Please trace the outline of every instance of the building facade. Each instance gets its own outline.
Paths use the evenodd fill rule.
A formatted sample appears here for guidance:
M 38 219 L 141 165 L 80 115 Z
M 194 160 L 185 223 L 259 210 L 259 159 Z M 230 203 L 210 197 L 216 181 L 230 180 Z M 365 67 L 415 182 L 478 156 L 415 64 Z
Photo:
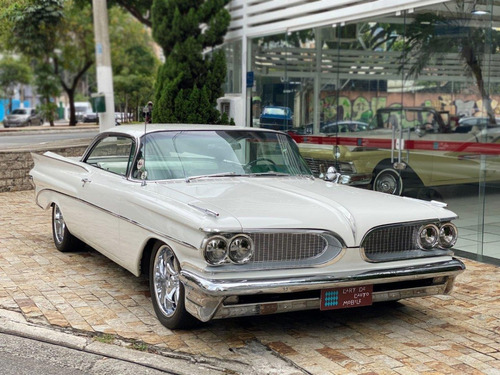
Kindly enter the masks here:
M 493 0 L 470 1 L 324 0 L 232 0 L 229 6 L 232 19 L 224 47 L 228 63 L 225 97 L 220 100 L 221 109 L 227 111 L 238 125 L 271 127 L 291 132 L 314 170 L 333 164 L 347 174 L 369 174 L 373 177 L 367 188 L 419 198 L 445 201 L 459 216 L 460 239 L 456 247 L 477 257 L 500 258 L 500 149 L 500 9 L 500 3 Z M 292 113 L 292 117 L 284 115 L 285 111 Z

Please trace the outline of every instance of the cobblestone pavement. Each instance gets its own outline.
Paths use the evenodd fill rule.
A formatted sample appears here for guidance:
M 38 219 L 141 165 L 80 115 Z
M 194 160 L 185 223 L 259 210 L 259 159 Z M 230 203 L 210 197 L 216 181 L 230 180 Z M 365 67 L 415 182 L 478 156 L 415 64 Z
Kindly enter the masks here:
M 323 313 L 318 311 L 214 321 L 189 331 L 172 332 L 158 323 L 152 309 L 146 280 L 134 276 L 94 251 L 62 254 L 54 248 L 51 235 L 50 213 L 35 206 L 32 192 L 0 193 L 0 308 L 22 312 L 27 319 L 36 324 L 57 326 L 88 333 L 105 333 L 154 345 L 177 352 L 231 360 L 240 360 L 242 351 L 254 342 L 265 345 L 287 361 L 296 365 L 299 373 L 330 374 L 500 374 L 500 273 L 498 267 L 466 260 L 467 271 L 459 276 L 451 296 L 416 298 L 395 303 Z

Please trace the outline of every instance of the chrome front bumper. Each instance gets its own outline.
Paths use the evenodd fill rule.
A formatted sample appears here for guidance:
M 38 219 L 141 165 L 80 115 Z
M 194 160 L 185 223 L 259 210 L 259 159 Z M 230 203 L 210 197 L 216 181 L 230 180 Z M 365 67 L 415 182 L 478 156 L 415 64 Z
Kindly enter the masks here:
M 204 322 L 214 319 L 257 315 L 313 309 L 319 309 L 321 289 L 368 285 L 374 285 L 375 290 L 372 294 L 372 301 L 377 302 L 395 300 L 405 298 L 441 294 L 447 294 L 451 291 L 456 276 L 465 270 L 465 265 L 459 260 L 454 258 L 450 260 L 426 265 L 364 272 L 359 274 L 351 275 L 343 274 L 260 280 L 223 280 L 203 278 L 190 271 L 182 270 L 180 278 L 185 287 L 185 306 L 188 312 Z M 255 296 L 256 300 L 261 295 L 270 294 L 279 294 L 291 297 L 276 301 L 253 301 L 249 303 L 238 303 L 240 296 Z M 293 295 L 293 293 L 317 291 L 317 296 L 305 298 Z M 426 281 L 423 285 L 407 287 L 400 283 L 415 281 L 419 280 Z M 376 290 L 375 286 L 379 286 L 381 290 Z
M 342 174 L 341 180 L 343 184 L 354 186 L 363 185 L 367 185 L 371 182 L 373 175 L 370 173 L 355 173 L 351 174 Z M 346 182 L 342 181 L 343 178 Z

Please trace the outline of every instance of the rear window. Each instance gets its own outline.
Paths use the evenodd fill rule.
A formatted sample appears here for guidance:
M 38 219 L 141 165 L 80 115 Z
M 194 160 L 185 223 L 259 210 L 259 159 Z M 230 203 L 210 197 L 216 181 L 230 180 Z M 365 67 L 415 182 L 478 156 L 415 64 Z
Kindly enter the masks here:
M 280 115 L 284 116 L 286 113 L 285 114 L 285 109 L 281 108 L 265 108 L 264 110 L 264 114 L 275 115 Z

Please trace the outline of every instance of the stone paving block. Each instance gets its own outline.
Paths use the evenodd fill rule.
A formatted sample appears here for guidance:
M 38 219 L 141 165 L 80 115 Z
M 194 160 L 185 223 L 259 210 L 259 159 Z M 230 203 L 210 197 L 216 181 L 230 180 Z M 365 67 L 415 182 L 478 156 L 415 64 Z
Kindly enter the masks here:
M 53 247 L 49 211 L 43 211 L 33 203 L 32 192 L 0 193 L 0 222 L 9 224 L 0 227 L 0 308 L 21 312 L 34 324 L 47 324 L 90 334 L 109 334 L 129 340 L 135 340 L 182 354 L 191 354 L 224 359 L 239 360 L 237 350 L 252 341 L 261 343 L 280 356 L 312 374 L 500 374 L 500 271 L 496 266 L 465 260 L 467 271 L 458 277 L 452 295 L 409 299 L 390 304 L 381 304 L 355 309 L 326 312 L 310 311 L 268 316 L 213 321 L 188 331 L 170 331 L 158 322 L 151 304 L 147 279 L 143 277 L 137 278 L 92 249 L 74 253 L 60 253 Z

